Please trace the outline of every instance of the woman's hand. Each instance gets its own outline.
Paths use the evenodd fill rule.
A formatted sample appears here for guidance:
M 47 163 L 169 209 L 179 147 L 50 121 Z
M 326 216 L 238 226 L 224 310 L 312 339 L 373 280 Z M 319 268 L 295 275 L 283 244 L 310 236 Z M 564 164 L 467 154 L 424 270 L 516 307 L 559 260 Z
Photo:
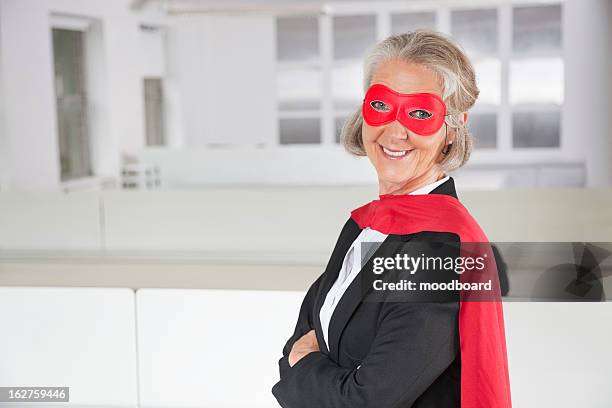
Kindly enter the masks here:
M 314 330 L 310 330 L 309 332 L 304 335 L 298 340 L 293 344 L 291 351 L 288 357 L 288 361 L 290 366 L 294 366 L 297 362 L 308 354 L 312 352 L 319 351 L 319 347 L 315 332 Z

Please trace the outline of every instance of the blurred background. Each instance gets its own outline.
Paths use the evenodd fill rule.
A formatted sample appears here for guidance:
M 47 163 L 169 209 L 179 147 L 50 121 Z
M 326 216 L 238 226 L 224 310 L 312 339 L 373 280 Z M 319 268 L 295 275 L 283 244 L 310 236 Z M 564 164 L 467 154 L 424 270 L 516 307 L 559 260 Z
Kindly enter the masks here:
M 0 11 L 0 149 L 0 190 L 171 189 L 226 185 L 373 185 L 377 179 L 366 160 L 349 157 L 339 144 L 339 131 L 347 115 L 357 108 L 362 97 L 362 61 L 367 48 L 388 35 L 418 28 L 432 28 L 452 35 L 467 51 L 476 68 L 481 95 L 471 115 L 470 127 L 476 139 L 476 151 L 456 182 L 469 189 L 609 186 L 612 182 L 612 141 L 609 130 L 612 92 L 609 0 L 531 1 L 351 1 L 327 2 L 307 0 L 137 0 L 81 1 L 59 0 L 2 0 Z
M 277 360 L 295 322 L 304 291 L 322 273 L 349 211 L 379 196 L 375 173 L 367 159 L 349 156 L 338 141 L 343 122 L 359 105 L 363 95 L 362 62 L 367 48 L 393 33 L 428 27 L 452 35 L 473 60 L 481 93 L 468 122 L 477 144 L 468 165 L 452 173 L 460 199 L 496 245 L 509 282 L 504 304 L 513 402 L 516 407 L 611 407 L 612 261 L 612 0 L 415 0 L 393 1 L 246 0 L 0 0 L 0 319 L 6 328 L 0 337 L 0 386 L 70 386 L 70 402 L 51 406 L 110 407 L 278 407 L 269 390 L 278 378 Z M 564 302 L 532 302 L 534 292 Z

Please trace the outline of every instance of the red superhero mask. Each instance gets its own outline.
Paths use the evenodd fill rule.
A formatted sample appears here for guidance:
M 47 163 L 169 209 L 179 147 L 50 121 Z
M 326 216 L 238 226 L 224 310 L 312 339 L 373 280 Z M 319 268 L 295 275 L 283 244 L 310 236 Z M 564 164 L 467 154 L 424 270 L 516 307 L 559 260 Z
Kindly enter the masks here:
M 425 93 L 401 94 L 382 84 L 373 84 L 368 90 L 364 99 L 362 108 L 363 118 L 369 126 L 380 126 L 397 120 L 405 127 L 418 135 L 429 136 L 437 132 L 443 125 L 446 114 L 446 106 L 443 100 L 435 94 Z

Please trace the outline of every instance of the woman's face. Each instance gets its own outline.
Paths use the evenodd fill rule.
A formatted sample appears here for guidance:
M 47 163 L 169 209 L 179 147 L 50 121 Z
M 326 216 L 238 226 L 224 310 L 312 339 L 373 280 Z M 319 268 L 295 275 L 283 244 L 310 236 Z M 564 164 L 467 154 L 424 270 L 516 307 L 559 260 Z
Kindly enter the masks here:
M 442 126 L 437 132 L 428 136 L 420 136 L 407 129 L 399 121 L 395 120 L 384 125 L 378 126 L 370 126 L 364 120 L 362 129 L 363 143 L 368 157 L 377 171 L 381 194 L 396 193 L 407 193 L 439 179 L 443 172 L 436 164 L 443 160 L 441 152 L 444 148 L 446 125 Z M 436 75 L 428 68 L 424 66 L 399 60 L 389 60 L 380 64 L 374 73 L 371 85 L 377 83 L 383 84 L 395 91 L 403 94 L 420 93 L 432 93 L 442 97 L 443 89 Z M 449 128 L 446 143 L 452 141 L 453 133 Z

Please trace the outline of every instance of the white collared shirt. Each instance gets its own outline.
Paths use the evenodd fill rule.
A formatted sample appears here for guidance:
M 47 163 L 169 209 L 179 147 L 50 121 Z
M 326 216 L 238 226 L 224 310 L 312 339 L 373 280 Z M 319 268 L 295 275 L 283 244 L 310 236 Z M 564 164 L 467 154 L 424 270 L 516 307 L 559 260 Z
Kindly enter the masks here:
M 335 308 L 349 286 L 361 270 L 361 259 L 365 262 L 388 236 L 376 230 L 366 227 L 361 232 L 352 244 L 345 257 L 337 279 L 327 294 L 320 311 L 320 318 L 324 339 L 329 350 L 328 332 L 329 326 Z M 450 176 L 446 176 L 440 180 L 422 187 L 408 194 L 412 195 L 423 194 L 428 194 L 438 186 L 448 180 Z M 363 259 L 361 252 L 363 242 L 379 244 L 368 248 L 368 253 Z

